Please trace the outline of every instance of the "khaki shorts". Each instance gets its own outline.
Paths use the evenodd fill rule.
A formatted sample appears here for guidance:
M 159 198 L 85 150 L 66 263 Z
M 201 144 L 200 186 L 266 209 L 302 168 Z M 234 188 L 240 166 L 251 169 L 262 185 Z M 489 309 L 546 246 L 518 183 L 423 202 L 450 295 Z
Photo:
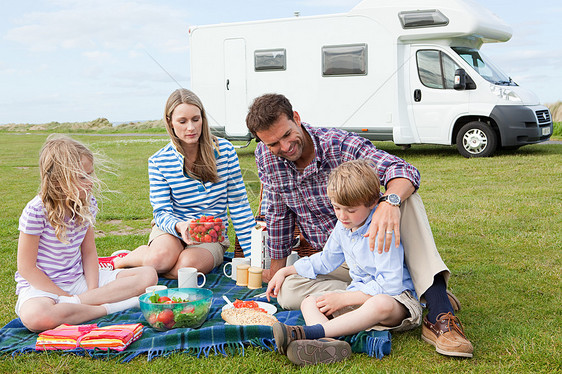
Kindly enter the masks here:
M 400 325 L 391 327 L 382 325 L 375 325 L 365 330 L 366 331 L 374 330 L 379 331 L 404 331 L 416 328 L 416 327 L 420 326 L 422 317 L 422 308 L 420 303 L 409 291 L 405 291 L 400 294 L 392 296 L 396 301 L 405 306 L 409 313 L 409 317 L 403 319 Z M 348 306 L 338 310 L 332 314 L 334 318 L 359 308 L 362 305 L 354 305 L 352 306 Z M 318 297 L 328 293 L 337 292 L 337 293 L 350 292 L 345 290 L 336 290 L 332 291 L 326 291 L 311 295 L 311 296 Z
M 222 243 L 201 243 L 190 247 L 194 247 L 206 249 L 212 254 L 214 261 L 213 267 L 216 267 L 223 263 L 226 250 L 230 247 L 230 242 L 226 236 Z M 162 235 L 167 234 L 172 235 L 162 230 L 152 221 L 152 230 L 149 236 L 148 246 L 149 244 L 149 247 L 153 240 Z M 189 246 L 179 238 L 185 249 Z

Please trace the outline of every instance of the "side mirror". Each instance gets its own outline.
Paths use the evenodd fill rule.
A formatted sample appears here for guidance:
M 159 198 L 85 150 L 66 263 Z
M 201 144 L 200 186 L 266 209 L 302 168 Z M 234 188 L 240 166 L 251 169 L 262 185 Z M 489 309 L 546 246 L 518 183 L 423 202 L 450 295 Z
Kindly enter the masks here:
M 454 84 L 454 89 L 457 90 L 464 90 L 466 89 L 466 85 L 467 75 L 465 70 L 463 69 L 456 69 L 455 71 Z

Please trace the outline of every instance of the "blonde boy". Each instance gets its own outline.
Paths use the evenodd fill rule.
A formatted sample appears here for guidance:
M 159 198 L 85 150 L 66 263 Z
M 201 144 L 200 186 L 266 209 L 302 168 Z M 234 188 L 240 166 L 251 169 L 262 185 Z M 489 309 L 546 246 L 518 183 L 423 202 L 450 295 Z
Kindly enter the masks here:
M 270 281 L 266 292 L 268 297 L 276 297 L 286 277 L 294 273 L 314 280 L 318 275 L 331 273 L 345 261 L 349 267 L 352 281 L 346 289 L 310 295 L 300 305 L 307 326 L 288 326 L 281 323 L 274 325 L 273 330 L 278 350 L 282 354 L 286 354 L 293 363 L 300 365 L 334 362 L 346 359 L 352 353 L 347 342 L 327 338 L 354 334 L 363 330 L 404 330 L 417 327 L 421 321 L 421 307 L 417 299 L 412 281 L 404 262 L 404 251 L 402 244 L 395 250 L 380 253 L 370 250 L 367 232 L 380 195 L 379 179 L 372 164 L 366 160 L 354 160 L 342 164 L 330 174 L 327 192 L 335 211 L 338 221 L 322 252 L 301 259 L 292 266 L 281 268 Z M 390 231 L 386 237 L 394 244 L 394 237 Z

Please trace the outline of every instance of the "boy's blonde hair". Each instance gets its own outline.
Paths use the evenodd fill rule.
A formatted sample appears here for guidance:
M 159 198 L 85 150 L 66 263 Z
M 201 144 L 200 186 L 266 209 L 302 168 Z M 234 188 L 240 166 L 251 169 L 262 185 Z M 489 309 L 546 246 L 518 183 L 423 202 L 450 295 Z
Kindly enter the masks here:
M 345 162 L 340 165 L 335 169 L 330 174 L 327 186 L 327 196 L 334 202 L 343 206 L 358 206 L 362 205 L 369 207 L 375 204 L 378 200 L 380 196 L 380 181 L 376 171 L 376 166 L 370 161 L 362 159 Z
M 40 167 L 41 185 L 39 194 L 45 207 L 48 220 L 55 230 L 57 238 L 62 242 L 67 243 L 66 231 L 72 220 L 79 226 L 89 223 L 92 227 L 96 221 L 91 210 L 90 203 L 92 192 L 87 192 L 84 199 L 80 199 L 80 192 L 85 191 L 84 184 L 91 184 L 92 191 L 100 191 L 101 183 L 94 173 L 89 175 L 84 169 L 82 163 L 82 158 L 86 157 L 94 166 L 94 154 L 83 144 L 66 136 L 53 134 L 48 137 L 41 150 L 39 163 Z

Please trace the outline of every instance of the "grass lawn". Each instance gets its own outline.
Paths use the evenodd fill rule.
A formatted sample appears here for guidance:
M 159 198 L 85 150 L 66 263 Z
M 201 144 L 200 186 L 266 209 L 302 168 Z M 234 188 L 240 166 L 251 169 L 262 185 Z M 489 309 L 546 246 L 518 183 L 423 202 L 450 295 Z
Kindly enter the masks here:
M 284 356 L 248 347 L 244 356 L 198 358 L 179 353 L 147 362 L 146 356 L 139 356 L 127 365 L 116 360 L 98 360 L 52 353 L 0 357 L 0 372 L 139 372 L 176 372 L 205 373 L 240 372 L 270 373 L 285 372 L 361 373 L 366 372 L 499 372 L 562 372 L 562 284 L 561 280 L 562 216 L 562 144 L 542 144 L 522 147 L 517 151 L 499 152 L 492 158 L 465 159 L 451 146 L 414 146 L 405 152 L 388 141 L 376 145 L 405 159 L 421 169 L 422 185 L 420 190 L 440 253 L 452 272 L 450 287 L 461 301 L 462 309 L 458 314 L 475 349 L 474 358 L 469 360 L 443 357 L 420 339 L 421 329 L 392 335 L 392 353 L 380 361 L 360 354 L 345 362 L 321 367 L 295 368 Z M 156 135 L 150 137 L 79 135 L 74 136 L 113 160 L 114 174 L 100 174 L 109 189 L 98 216 L 96 244 L 100 255 L 107 255 L 118 249 L 132 249 L 146 242 L 152 213 L 148 198 L 147 158 L 167 142 L 166 135 Z M 34 197 L 39 187 L 38 152 L 47 135 L 33 134 L 24 135 L 1 133 L 0 138 L 0 246 L 1 278 L 0 325 L 14 319 L 16 258 L 19 216 L 26 203 Z M 253 155 L 254 144 L 238 151 L 253 210 L 257 207 L 259 186 Z

